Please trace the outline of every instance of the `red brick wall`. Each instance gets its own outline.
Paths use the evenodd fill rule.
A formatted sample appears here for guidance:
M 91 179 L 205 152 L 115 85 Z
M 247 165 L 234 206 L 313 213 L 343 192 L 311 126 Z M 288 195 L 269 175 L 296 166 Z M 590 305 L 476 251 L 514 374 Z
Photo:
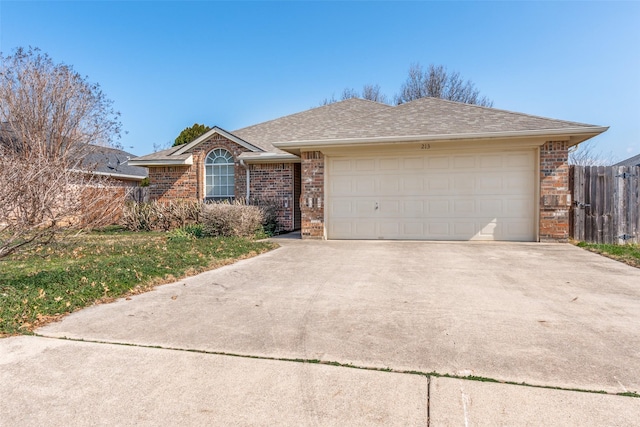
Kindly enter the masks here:
M 190 166 L 169 166 L 165 167 L 149 167 L 149 195 L 151 200 L 166 201 L 180 199 L 197 199 L 197 184 L 195 172 Z
M 235 198 L 246 198 L 246 170 L 237 159 L 240 154 L 249 150 L 220 135 L 215 134 L 208 140 L 198 145 L 192 150 L 193 166 L 149 167 L 150 199 L 164 201 L 180 199 L 187 200 L 203 200 L 205 196 L 205 167 L 204 163 L 207 155 L 211 150 L 218 148 L 224 148 L 232 154 L 235 160 Z M 278 211 L 279 231 L 289 231 L 295 228 L 294 218 L 294 164 L 284 163 L 276 164 L 261 164 L 247 165 L 250 170 L 250 199 L 258 198 L 275 201 Z
M 541 242 L 567 242 L 569 235 L 569 214 L 571 199 L 569 185 L 568 148 L 568 141 L 548 141 L 540 148 L 540 215 L 539 230 Z
M 295 226 L 294 221 L 294 210 L 295 206 L 294 199 L 294 163 L 276 163 L 274 164 L 255 164 L 249 165 L 250 169 L 250 198 L 253 199 L 257 198 L 275 202 L 277 208 L 277 212 L 279 225 L 279 231 L 289 231 L 294 230 Z
M 300 199 L 301 221 L 301 233 L 303 238 L 314 238 L 318 239 L 324 237 L 324 156 L 321 152 L 315 151 L 301 153 L 301 194 Z
M 216 148 L 223 148 L 229 151 L 236 160 L 235 171 L 235 197 L 245 197 L 246 191 L 245 170 L 236 159 L 242 152 L 251 151 L 215 133 L 210 139 L 198 145 L 192 150 L 193 160 L 193 165 L 187 166 L 155 167 L 149 167 L 150 199 L 159 201 L 181 199 L 201 200 L 205 198 L 204 166 L 205 158 L 210 151 Z

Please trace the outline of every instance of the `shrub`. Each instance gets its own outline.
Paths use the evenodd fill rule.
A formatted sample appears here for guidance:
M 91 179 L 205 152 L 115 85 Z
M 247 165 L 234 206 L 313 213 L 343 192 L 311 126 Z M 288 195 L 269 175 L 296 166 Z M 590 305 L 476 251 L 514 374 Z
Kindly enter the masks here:
M 258 206 L 262 212 L 263 216 L 262 223 L 262 231 L 268 236 L 273 236 L 279 230 L 278 215 L 278 204 L 275 200 L 259 199 L 254 199 L 249 203 L 252 205 Z
M 197 238 L 208 236 L 225 236 L 253 237 L 260 233 L 265 236 L 271 236 L 278 231 L 278 224 L 277 220 L 278 204 L 274 201 L 253 199 L 249 205 L 243 200 L 239 199 L 231 203 L 227 202 L 207 203 L 192 201 L 180 201 L 162 202 L 154 201 L 147 203 L 130 202 L 126 204 L 122 216 L 121 223 L 124 228 L 131 231 L 161 231 L 180 230 L 172 238 L 187 234 Z
M 247 205 L 239 201 L 232 203 L 225 202 L 221 203 L 212 203 L 204 205 L 201 217 L 201 221 L 203 228 L 203 233 L 208 236 L 219 237 L 217 236 L 229 237 L 233 236 L 244 237 L 253 237 L 261 228 L 264 217 L 261 209 L 256 206 Z
M 175 201 L 163 202 L 154 201 L 147 203 L 139 203 L 133 202 L 127 203 L 124 209 L 121 222 L 124 227 L 132 231 L 168 231 L 175 228 L 184 227 L 185 225 L 194 224 L 199 221 L 202 208 L 202 203 L 196 201 L 180 200 Z

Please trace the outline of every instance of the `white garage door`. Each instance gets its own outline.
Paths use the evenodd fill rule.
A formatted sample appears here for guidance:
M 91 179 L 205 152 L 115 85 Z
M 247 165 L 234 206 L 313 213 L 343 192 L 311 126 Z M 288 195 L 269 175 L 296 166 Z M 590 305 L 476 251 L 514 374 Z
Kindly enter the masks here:
M 430 240 L 494 240 L 533 241 L 535 237 L 535 150 L 480 153 L 461 153 L 377 156 L 379 157 L 328 157 L 327 233 L 329 239 L 407 239 Z

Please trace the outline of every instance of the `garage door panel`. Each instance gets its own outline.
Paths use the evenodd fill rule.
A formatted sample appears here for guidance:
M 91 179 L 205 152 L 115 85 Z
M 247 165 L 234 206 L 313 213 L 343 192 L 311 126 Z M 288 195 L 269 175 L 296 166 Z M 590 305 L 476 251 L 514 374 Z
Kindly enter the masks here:
M 446 177 L 430 176 L 426 179 L 427 184 L 426 186 L 428 190 L 433 191 L 442 191 L 449 192 L 451 187 L 450 178 Z
M 424 168 L 424 157 L 420 156 L 421 157 L 407 157 L 403 159 L 403 168 L 406 170 L 421 170 L 421 172 Z
M 445 222 L 431 221 L 426 224 L 428 228 L 428 234 L 426 235 L 432 236 L 436 236 L 444 239 L 448 238 L 451 234 L 450 233 L 450 226 L 449 222 Z
M 379 189 L 381 194 L 397 194 L 400 190 L 400 177 L 396 175 L 384 175 L 379 178 Z
M 355 161 L 355 170 L 362 172 L 363 171 L 367 171 L 372 172 L 376 169 L 375 164 L 376 163 L 374 159 L 360 159 Z
M 402 200 L 402 210 L 407 216 L 412 217 L 422 217 L 424 213 L 424 202 L 420 200 Z
M 489 154 L 483 155 L 478 156 L 479 164 L 479 168 L 492 171 L 494 170 L 502 168 L 503 164 L 503 159 L 501 156 L 497 156 Z
M 455 192 L 465 194 L 469 194 L 475 191 L 476 184 L 474 176 L 469 174 L 457 174 L 452 177 L 452 185 L 451 189 Z
M 400 201 L 396 199 L 397 200 L 381 200 L 378 205 L 379 213 L 381 216 L 388 215 L 393 215 L 397 214 L 401 212 L 400 205 Z
M 402 224 L 401 224 L 404 237 L 405 236 L 409 236 L 424 235 L 424 222 L 414 222 L 406 221 Z
M 500 230 L 499 229 L 501 228 L 495 221 L 491 221 L 486 223 L 480 227 L 479 236 L 487 238 L 488 237 L 492 237 L 495 235 L 499 235 Z
M 433 199 L 427 201 L 428 211 L 429 216 L 433 217 L 446 216 L 451 213 L 451 204 L 450 200 L 446 199 Z
M 403 192 L 407 192 L 407 194 L 411 194 L 413 192 L 418 192 L 422 193 L 424 189 L 424 179 L 422 176 L 409 175 L 401 177 L 401 188 Z
M 509 217 L 521 217 L 522 212 L 534 211 L 533 202 L 530 198 L 510 198 L 505 201 L 505 207 L 504 216 Z
M 474 169 L 476 166 L 476 156 L 467 155 L 469 156 L 462 155 L 458 155 L 453 157 L 453 169 Z
M 531 153 L 509 153 L 504 155 L 504 158 L 506 162 L 506 166 L 512 168 L 531 168 L 531 161 L 532 157 L 533 157 Z
M 396 171 L 400 169 L 400 160 L 397 158 L 384 158 L 379 160 L 379 169 L 382 171 L 388 171 L 386 170 Z
M 349 217 L 353 216 L 355 210 L 352 201 L 344 199 L 335 199 L 331 204 L 329 209 L 331 214 L 332 218 Z
M 491 175 L 478 177 L 476 183 L 476 189 L 478 193 L 493 194 L 498 194 L 502 192 L 503 184 L 504 177 L 495 174 Z
M 428 171 L 441 170 L 445 170 L 450 168 L 450 157 L 446 156 L 435 156 L 427 158 L 426 166 Z
M 535 231 L 535 151 L 530 150 L 518 152 L 451 153 L 423 153 L 415 155 L 350 158 L 328 158 L 327 232 L 329 238 L 473 240 L 533 240 Z
M 452 213 L 457 217 L 473 216 L 476 212 L 476 201 L 472 199 L 459 199 L 453 201 L 453 208 Z
M 504 208 L 502 199 L 482 199 L 477 201 L 477 213 L 483 216 L 492 215 L 500 216 L 504 215 Z
M 366 195 L 375 194 L 375 178 L 372 176 L 358 176 L 354 178 L 354 183 L 353 187 L 356 194 L 361 194 Z
M 364 238 L 367 236 L 376 236 L 368 238 L 375 238 L 379 237 L 376 231 L 376 221 L 372 220 L 362 219 L 364 220 L 360 220 L 354 224 L 355 234 L 360 238 Z
M 344 172 L 350 173 L 353 169 L 351 160 L 345 159 L 334 159 L 332 162 L 332 171 L 337 174 L 337 173 Z
M 348 196 L 354 194 L 353 187 L 353 178 L 349 176 L 334 176 L 331 181 L 330 186 L 330 190 L 331 194 L 338 197 L 341 196 Z

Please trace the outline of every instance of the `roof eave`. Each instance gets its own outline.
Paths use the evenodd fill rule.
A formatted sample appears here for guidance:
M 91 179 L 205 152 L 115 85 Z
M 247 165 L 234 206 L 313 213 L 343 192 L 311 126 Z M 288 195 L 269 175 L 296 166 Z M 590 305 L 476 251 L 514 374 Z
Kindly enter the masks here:
M 134 175 L 115 173 L 95 171 L 82 169 L 70 169 L 71 172 L 78 173 L 102 176 L 119 179 L 123 180 L 142 181 L 147 176 Z
M 252 153 L 244 153 L 239 156 L 239 159 L 248 164 L 254 164 L 277 163 L 300 163 L 301 161 L 299 156 L 287 153 L 267 154 L 257 155 L 252 155 Z
M 182 159 L 152 159 L 146 160 L 132 159 L 127 163 L 131 166 L 150 167 L 175 166 L 188 166 L 193 164 L 193 157 L 191 154 L 188 158 Z
M 605 132 L 610 127 L 600 127 L 594 126 L 589 127 L 516 131 L 471 133 L 455 134 L 421 135 L 357 138 L 310 140 L 279 142 L 272 143 L 275 147 L 293 154 L 299 155 L 304 148 L 320 147 L 377 145 L 418 142 L 444 142 L 449 141 L 472 140 L 511 139 L 539 137 L 547 137 L 561 138 L 569 141 L 572 146 Z

